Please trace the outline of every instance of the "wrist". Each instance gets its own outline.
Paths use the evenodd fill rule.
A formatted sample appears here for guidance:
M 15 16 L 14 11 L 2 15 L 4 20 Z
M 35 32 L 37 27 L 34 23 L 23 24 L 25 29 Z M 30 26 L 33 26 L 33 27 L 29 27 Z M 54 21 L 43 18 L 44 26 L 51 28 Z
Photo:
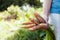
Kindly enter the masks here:
M 49 16 L 45 14 L 43 14 L 42 17 L 46 22 L 48 22 Z

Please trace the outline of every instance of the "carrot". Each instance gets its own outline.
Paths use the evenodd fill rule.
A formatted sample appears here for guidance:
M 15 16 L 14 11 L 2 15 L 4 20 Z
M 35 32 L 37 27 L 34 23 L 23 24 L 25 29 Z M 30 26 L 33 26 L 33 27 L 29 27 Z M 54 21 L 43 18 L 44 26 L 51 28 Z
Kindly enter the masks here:
M 44 29 L 48 29 L 48 24 L 44 23 L 42 23 L 38 25 L 40 28 Z
M 26 25 L 33 24 L 33 22 L 26 22 L 22 23 L 22 25 Z
M 29 19 L 30 21 L 36 24 L 39 24 L 37 20 L 30 18 Z
M 29 24 L 31 25 L 26 25 L 20 28 L 30 28 L 36 25 L 34 24 Z
M 40 23 L 46 23 L 46 22 L 38 13 L 34 13 L 34 15 L 38 20 Z
M 44 29 L 44 30 L 48 29 L 48 25 L 46 23 L 42 23 L 40 24 L 36 26 L 36 25 L 28 29 L 31 31 L 34 31 L 40 29 Z

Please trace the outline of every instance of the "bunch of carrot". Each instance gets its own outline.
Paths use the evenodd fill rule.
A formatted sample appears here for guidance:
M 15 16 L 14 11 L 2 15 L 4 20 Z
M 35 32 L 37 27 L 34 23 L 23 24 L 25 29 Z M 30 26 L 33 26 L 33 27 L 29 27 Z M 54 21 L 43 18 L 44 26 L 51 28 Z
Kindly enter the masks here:
M 34 13 L 34 15 L 36 18 L 35 19 L 31 18 L 29 18 L 30 22 L 26 22 L 22 24 L 25 25 L 27 25 L 22 28 L 29 28 L 31 31 L 36 30 L 42 28 L 47 29 L 48 26 L 46 22 L 38 13 Z
M 46 36 L 44 40 L 55 40 L 55 36 L 52 30 L 49 26 L 49 24 L 47 24 L 45 20 L 37 13 L 34 13 L 35 19 L 31 18 L 29 18 L 30 22 L 26 22 L 22 24 L 27 26 L 21 27 L 23 28 L 27 28 L 31 31 L 36 31 L 34 30 L 42 29 L 46 31 Z

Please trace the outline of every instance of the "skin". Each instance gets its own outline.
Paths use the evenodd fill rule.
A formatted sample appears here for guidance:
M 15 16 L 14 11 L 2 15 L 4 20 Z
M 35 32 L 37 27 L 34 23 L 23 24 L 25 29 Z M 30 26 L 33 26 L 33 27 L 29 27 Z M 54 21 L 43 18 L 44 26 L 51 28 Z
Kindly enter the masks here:
M 44 0 L 43 5 L 43 15 L 46 16 L 46 19 L 47 21 L 50 13 L 50 9 L 52 1 L 53 0 Z

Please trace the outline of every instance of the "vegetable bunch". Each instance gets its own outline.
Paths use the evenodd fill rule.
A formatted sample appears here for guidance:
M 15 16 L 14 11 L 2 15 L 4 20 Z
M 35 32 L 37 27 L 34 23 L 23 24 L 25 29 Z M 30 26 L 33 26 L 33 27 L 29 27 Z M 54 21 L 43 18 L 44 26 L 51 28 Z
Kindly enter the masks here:
M 45 20 L 37 13 L 34 13 L 35 19 L 31 18 L 29 18 L 30 22 L 26 22 L 22 24 L 26 26 L 22 27 L 22 28 L 26 28 L 30 30 L 30 31 L 34 31 L 40 29 L 41 29 L 45 30 L 46 34 L 45 39 L 43 40 L 55 40 L 55 36 L 52 29 L 49 27 L 49 23 L 48 25 Z
M 22 27 L 25 28 L 29 28 L 30 31 L 32 31 L 42 28 L 43 29 L 47 29 L 48 28 L 48 24 L 46 22 L 38 13 L 34 13 L 35 19 L 31 18 L 29 18 L 30 22 L 26 22 L 22 24 L 27 26 Z

